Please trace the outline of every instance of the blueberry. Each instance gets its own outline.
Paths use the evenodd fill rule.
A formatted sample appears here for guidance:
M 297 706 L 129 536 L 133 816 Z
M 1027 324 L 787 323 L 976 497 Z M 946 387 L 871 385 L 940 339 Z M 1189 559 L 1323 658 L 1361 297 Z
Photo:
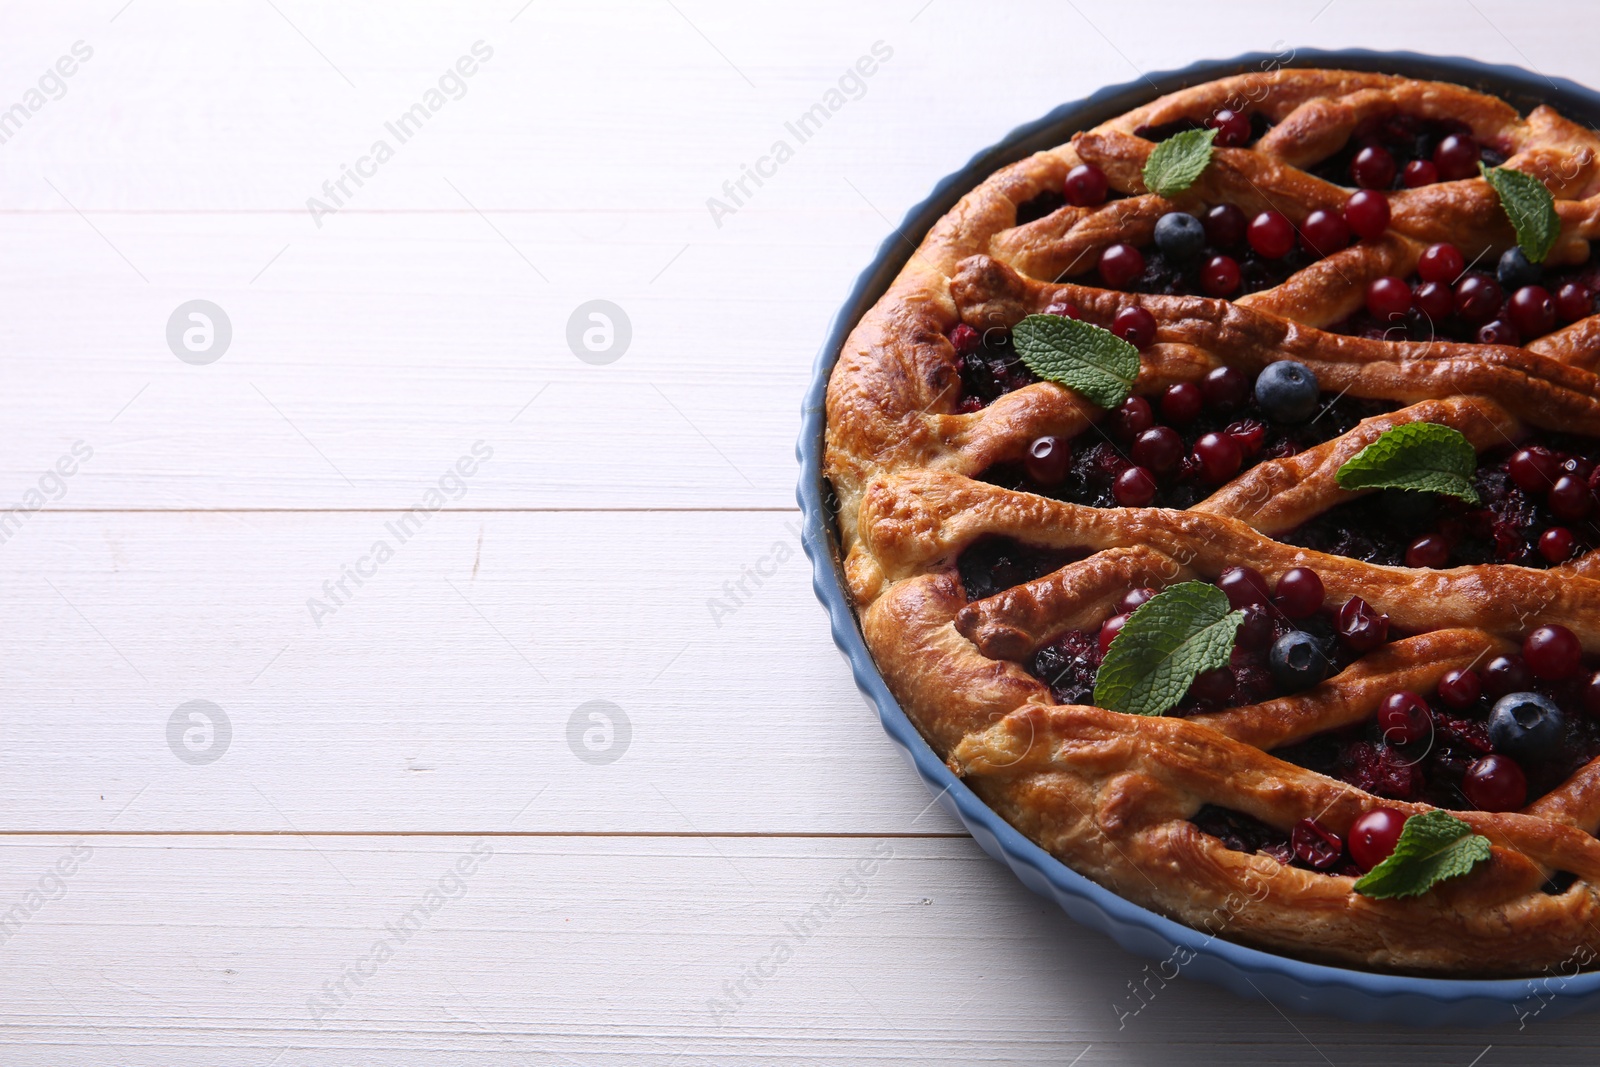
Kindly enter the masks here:
M 1291 423 L 1303 422 L 1314 413 L 1318 405 L 1320 390 L 1316 376 L 1304 365 L 1295 361 L 1283 360 L 1270 364 L 1262 370 L 1255 383 L 1255 398 L 1268 416 L 1276 421 Z
M 1541 266 L 1530 261 L 1520 247 L 1512 246 L 1499 259 L 1496 274 L 1501 285 L 1508 294 L 1525 286 L 1538 284 L 1542 279 L 1543 271 Z
M 1182 212 L 1170 212 L 1158 219 L 1154 229 L 1154 240 L 1159 250 L 1168 258 L 1179 263 L 1189 262 L 1198 257 L 1205 244 L 1206 237 L 1202 223 L 1195 216 Z
M 1270 671 L 1278 685 L 1290 692 L 1298 692 L 1320 683 L 1328 675 L 1329 663 L 1320 645 L 1312 635 L 1304 631 L 1292 630 L 1279 637 L 1273 644 L 1269 658 Z
M 1521 760 L 1537 759 L 1551 754 L 1559 744 L 1564 730 L 1565 715 L 1549 698 L 1535 692 L 1515 692 L 1502 697 L 1494 704 L 1488 723 L 1489 738 L 1495 749 Z

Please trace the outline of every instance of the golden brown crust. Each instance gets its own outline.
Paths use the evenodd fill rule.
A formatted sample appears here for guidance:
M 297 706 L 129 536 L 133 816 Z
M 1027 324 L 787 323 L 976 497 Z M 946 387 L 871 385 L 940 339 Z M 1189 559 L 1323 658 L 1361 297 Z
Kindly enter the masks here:
M 1136 902 L 1206 929 L 1224 914 L 1223 937 L 1319 960 L 1411 973 L 1522 974 L 1565 960 L 1580 944 L 1600 951 L 1600 760 L 1520 813 L 1461 815 L 1494 843 L 1490 862 L 1415 899 L 1374 901 L 1351 892 L 1352 881 L 1229 850 L 1188 821 L 1206 803 L 1237 810 L 1283 830 L 1310 816 L 1339 833 L 1379 801 L 1358 789 L 1275 758 L 1267 750 L 1366 719 L 1394 688 L 1430 688 L 1444 671 L 1511 648 L 1533 617 L 1570 626 L 1590 653 L 1600 652 L 1600 552 L 1546 572 L 1505 565 L 1410 571 L 1316 553 L 1272 539 L 1348 497 L 1333 475 L 1345 460 L 1396 423 L 1423 420 L 1455 426 L 1481 451 L 1515 440 L 1532 428 L 1600 434 L 1600 319 L 1586 319 L 1525 347 L 1373 340 L 1326 332 L 1360 305 L 1367 281 L 1411 271 L 1426 244 L 1448 238 L 1470 258 L 1500 253 L 1515 239 L 1492 191 L 1480 178 L 1391 193 L 1391 232 L 1338 253 L 1276 287 L 1234 301 L 1130 294 L 1079 284 L 1111 242 L 1146 243 L 1160 214 L 1222 201 L 1283 211 L 1297 223 L 1313 210 L 1340 210 L 1349 192 L 1303 170 L 1342 148 L 1363 120 L 1394 113 L 1467 123 L 1476 138 L 1552 186 L 1563 228 L 1552 262 L 1580 262 L 1600 228 L 1600 137 L 1541 106 L 1524 119 L 1503 102 L 1453 85 L 1343 71 L 1283 70 L 1215 81 L 1167 96 L 994 173 L 933 227 L 898 278 L 848 337 L 827 389 L 826 472 L 836 491 L 846 579 L 879 671 L 930 745 L 1000 814 L 1071 866 Z M 1305 362 L 1326 389 L 1402 405 L 1319 447 L 1253 468 L 1189 511 L 1081 507 L 976 481 L 986 467 L 1019 459 L 1034 436 L 1084 434 L 1100 414 L 1092 404 L 1055 383 L 1030 384 L 969 415 L 956 412 L 961 386 L 952 328 L 1007 328 L 1058 300 L 1069 300 L 1088 321 L 1108 327 L 1119 309 L 1139 304 L 1157 319 L 1156 342 L 1143 352 L 1136 392 L 1148 393 L 1227 364 L 1252 372 L 1278 358 Z M 1414 636 L 1387 645 L 1306 694 L 1185 719 L 1135 716 L 1060 704 L 1019 662 L 1064 631 L 1094 625 L 1129 587 L 1209 577 L 1241 563 L 1273 579 L 1294 565 L 1314 565 L 1333 601 L 1359 594 Z M 1222 148 L 1194 187 L 1170 199 L 1148 193 L 1140 173 L 1152 147 L 1141 129 L 1205 117 L 1222 105 L 1265 115 L 1274 125 L 1251 149 Z M 994 533 L 1092 553 L 1036 580 L 969 602 L 954 560 L 974 540 Z M 1019 227 L 1017 206 L 1062 184 L 1066 170 L 1084 160 L 1098 164 L 1121 197 L 1099 208 L 1065 207 Z M 1553 872 L 1578 876 L 1562 893 L 1542 891 Z

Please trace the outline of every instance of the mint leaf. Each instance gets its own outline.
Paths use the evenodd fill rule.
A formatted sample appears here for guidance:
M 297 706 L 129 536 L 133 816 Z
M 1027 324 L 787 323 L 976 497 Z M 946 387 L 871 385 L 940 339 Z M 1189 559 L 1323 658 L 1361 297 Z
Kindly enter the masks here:
M 1097 674 L 1093 701 L 1102 708 L 1141 715 L 1161 715 L 1179 703 L 1199 673 L 1227 665 L 1244 612 L 1230 611 L 1227 597 L 1219 588 L 1201 581 L 1190 581 L 1169 588 L 1135 610 L 1111 644 Z
M 1067 386 L 1103 409 L 1115 408 L 1129 396 L 1140 366 L 1138 351 L 1133 345 L 1104 329 L 1079 320 L 1053 315 L 1030 315 L 1017 324 L 1013 332 L 1015 347 L 1024 364 L 1038 377 Z
M 1480 163 L 1480 172 L 1497 193 L 1502 207 L 1515 230 L 1518 244 L 1529 260 L 1536 263 L 1544 260 L 1555 244 L 1560 232 L 1560 222 L 1555 210 L 1553 197 L 1543 182 L 1528 174 L 1504 167 L 1489 168 Z
M 1206 168 L 1211 160 L 1217 129 L 1209 128 L 1180 132 L 1157 144 L 1148 158 L 1143 170 L 1144 183 L 1150 192 L 1167 197 L 1188 189 Z
M 1465 875 L 1478 863 L 1490 858 L 1491 846 L 1488 838 L 1472 833 L 1470 825 L 1444 811 L 1435 809 L 1407 818 L 1392 854 L 1357 881 L 1353 887 L 1356 892 L 1377 900 L 1420 895 L 1442 880 Z
M 1474 504 L 1480 499 L 1472 483 L 1477 457 L 1471 443 L 1457 430 L 1440 424 L 1425 422 L 1401 424 L 1387 431 L 1340 467 L 1336 474 L 1337 483 L 1342 489 L 1393 488 L 1450 494 Z

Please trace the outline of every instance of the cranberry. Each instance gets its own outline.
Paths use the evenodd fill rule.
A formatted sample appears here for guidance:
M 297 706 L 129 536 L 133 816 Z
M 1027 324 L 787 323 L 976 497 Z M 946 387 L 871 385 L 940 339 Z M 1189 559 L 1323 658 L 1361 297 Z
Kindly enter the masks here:
M 1098 648 L 1102 657 L 1106 654 L 1113 640 L 1127 622 L 1130 616 L 1126 614 L 1118 614 L 1105 621 L 1100 628 L 1098 638 Z
M 1112 430 L 1122 440 L 1131 440 L 1154 424 L 1154 416 L 1150 404 L 1144 397 L 1130 396 L 1114 411 L 1112 419 Z
M 1030 444 L 1024 463 L 1029 478 L 1042 486 L 1052 486 L 1061 483 L 1070 471 L 1072 455 L 1071 445 L 1067 438 L 1047 435 L 1036 439 Z
M 1072 167 L 1066 176 L 1064 195 L 1070 205 L 1080 207 L 1090 207 L 1099 205 L 1105 201 L 1108 189 L 1107 179 L 1103 171 L 1095 165 L 1085 163 Z
M 1232 410 L 1244 402 L 1250 391 L 1250 381 L 1243 372 L 1233 367 L 1223 366 L 1212 369 L 1202 380 L 1201 387 L 1206 403 L 1212 407 L 1224 411 Z
M 1429 281 L 1419 284 L 1413 293 L 1412 304 L 1433 322 L 1440 322 L 1451 315 L 1454 309 L 1454 293 L 1446 283 Z
M 1261 256 L 1268 259 L 1280 259 L 1293 249 L 1295 241 L 1295 229 L 1289 219 L 1278 211 L 1270 209 L 1258 214 L 1250 223 L 1247 234 L 1250 246 Z
M 1081 319 L 1081 313 L 1076 306 L 1065 300 L 1054 300 L 1044 309 L 1044 314 L 1075 319 Z
M 1512 692 L 1527 690 L 1532 683 L 1532 676 L 1522 656 L 1513 654 L 1494 657 L 1482 670 L 1483 687 L 1492 697 L 1500 697 Z
M 1523 657 L 1535 677 L 1544 680 L 1560 680 L 1577 675 L 1582 665 L 1582 647 L 1576 635 L 1567 627 L 1559 625 L 1541 626 L 1526 637 L 1523 644 Z
M 1410 309 L 1412 297 L 1410 288 L 1403 279 L 1393 276 L 1386 276 L 1375 279 L 1369 284 L 1366 291 L 1366 305 L 1369 312 L 1380 321 L 1387 321 L 1402 316 Z
M 1228 703 L 1234 695 L 1236 687 L 1232 672 L 1227 667 L 1203 672 L 1196 676 L 1187 693 L 1195 699 L 1219 705 Z
M 1588 514 L 1591 508 L 1592 499 L 1585 479 L 1568 474 L 1564 474 L 1556 480 L 1549 492 L 1547 502 L 1553 514 L 1564 520 L 1573 521 L 1582 519 Z
M 1139 466 L 1132 466 L 1124 470 L 1117 478 L 1113 486 L 1113 495 L 1119 505 L 1126 507 L 1141 507 L 1149 505 L 1156 496 L 1157 486 L 1150 472 Z
M 1583 695 L 1584 709 L 1587 715 L 1593 718 L 1600 718 L 1600 672 L 1593 674 L 1585 686 Z
M 1429 736 L 1432 726 L 1431 714 L 1426 703 L 1420 695 L 1409 691 L 1398 691 L 1387 696 L 1381 704 L 1376 715 L 1376 721 L 1386 744 L 1400 744 L 1420 741 Z
M 981 335 L 972 327 L 962 322 L 950 330 L 949 339 L 957 354 L 964 356 L 972 354 L 981 346 Z
M 1360 238 L 1374 240 L 1384 235 L 1390 222 L 1391 212 L 1387 198 L 1378 192 L 1365 189 L 1356 192 L 1347 200 L 1343 210 L 1344 218 L 1350 229 Z
M 1120 613 L 1131 613 L 1157 595 L 1157 590 L 1150 587 L 1138 587 L 1125 594 L 1119 603 L 1118 609 Z
M 1178 425 L 1187 425 L 1200 415 L 1204 402 L 1204 395 L 1200 386 L 1192 382 L 1181 382 L 1168 387 L 1161 397 L 1161 414 L 1167 422 Z
M 1445 565 L 1450 555 L 1451 545 L 1448 539 L 1438 534 L 1430 534 L 1417 538 L 1408 548 L 1405 555 L 1405 565 L 1409 567 L 1424 568 L 1439 568 Z
M 1374 610 L 1361 597 L 1351 597 L 1340 610 L 1336 618 L 1336 628 L 1342 641 L 1352 652 L 1363 653 L 1381 645 L 1388 639 L 1389 617 Z
M 1507 472 L 1518 487 L 1529 493 L 1545 492 L 1553 485 L 1559 473 L 1559 461 L 1548 449 L 1536 445 L 1519 451 L 1510 458 L 1507 465 Z
M 1346 248 L 1350 242 L 1350 227 L 1341 214 L 1317 209 L 1308 215 L 1301 227 L 1301 245 L 1309 252 L 1320 257 L 1326 257 Z
M 1417 268 L 1420 277 L 1425 281 L 1453 283 L 1465 268 L 1465 260 L 1461 252 L 1454 245 L 1446 243 L 1438 243 L 1428 247 L 1419 257 Z
M 1539 553 L 1550 563 L 1564 562 L 1572 557 L 1576 541 L 1574 534 L 1569 528 L 1557 526 L 1546 530 L 1541 536 L 1538 542 Z
M 1349 852 L 1353 861 L 1364 871 L 1370 871 L 1393 853 L 1403 829 L 1406 816 L 1396 810 L 1388 808 L 1377 808 L 1365 812 L 1352 823 L 1347 839 Z
M 1214 144 L 1221 147 L 1242 147 L 1249 143 L 1251 135 L 1251 123 L 1249 115 L 1229 109 L 1220 109 L 1207 120 L 1206 126 L 1218 130 Z
M 1218 255 L 1210 258 L 1201 270 L 1201 282 L 1204 292 L 1210 296 L 1220 298 L 1229 296 L 1239 289 L 1241 281 L 1240 268 L 1234 259 L 1225 255 Z
M 1244 617 L 1237 632 L 1236 641 L 1237 647 L 1250 651 L 1262 651 L 1274 641 L 1275 628 L 1271 614 L 1265 606 L 1258 604 L 1250 604 L 1243 609 Z
M 1480 325 L 1489 321 L 1497 315 L 1503 301 L 1503 293 L 1497 282 L 1485 275 L 1474 273 L 1461 279 L 1455 286 L 1455 313 L 1470 325 Z
M 1315 570 L 1307 567 L 1295 567 L 1285 572 L 1278 580 L 1273 599 L 1275 606 L 1287 617 L 1294 620 L 1307 618 L 1315 614 L 1321 607 L 1325 598 L 1324 585 Z
M 1480 157 L 1478 145 L 1469 137 L 1461 135 L 1450 135 L 1441 140 L 1433 154 L 1433 161 L 1442 180 L 1447 181 L 1462 180 L 1478 176 L 1478 166 Z
M 1449 670 L 1440 678 L 1437 689 L 1441 701 L 1454 709 L 1462 710 L 1471 706 L 1480 698 L 1482 691 L 1482 683 L 1477 673 L 1469 668 Z
M 1435 183 L 1439 180 L 1439 173 L 1437 168 L 1431 161 L 1423 160 L 1413 160 L 1404 167 L 1402 174 L 1402 182 L 1406 188 L 1415 188 Z
M 1129 306 L 1121 309 L 1113 320 L 1112 332 L 1142 351 L 1154 341 L 1156 330 L 1156 322 L 1152 314 L 1143 307 Z
M 1238 609 L 1250 605 L 1268 606 L 1271 602 L 1269 586 L 1264 576 L 1252 568 L 1240 566 L 1225 569 L 1219 576 L 1215 584 L 1227 595 L 1231 609 Z
M 1244 457 L 1251 458 L 1260 452 L 1265 441 L 1266 427 L 1255 419 L 1244 419 L 1229 425 L 1224 431 L 1237 442 Z
M 1199 461 L 1202 476 L 1208 483 L 1217 484 L 1225 482 L 1238 473 L 1242 462 L 1242 455 L 1238 445 L 1233 439 L 1225 434 L 1207 433 L 1197 440 L 1193 453 Z
M 1221 204 L 1208 209 L 1202 220 L 1208 242 L 1218 248 L 1230 248 L 1238 246 L 1244 239 L 1247 225 L 1247 219 L 1242 210 L 1233 204 Z
M 1527 802 L 1527 780 L 1522 768 L 1508 756 L 1492 754 L 1475 761 L 1469 766 L 1462 782 L 1462 790 L 1468 801 L 1476 808 L 1490 812 L 1515 811 Z
M 1593 296 L 1589 289 L 1581 283 L 1570 282 L 1561 286 L 1556 295 L 1556 309 L 1561 322 L 1572 322 L 1591 315 L 1593 307 Z
M 1144 258 L 1137 248 L 1127 243 L 1117 243 L 1109 246 L 1102 252 L 1099 262 L 1099 271 L 1102 279 L 1108 287 L 1120 289 L 1130 284 L 1143 274 L 1145 267 Z
M 1396 163 L 1392 154 L 1384 148 L 1374 145 L 1370 145 L 1361 149 L 1353 159 L 1350 170 L 1351 175 L 1356 184 L 1365 189 L 1388 189 L 1393 182 L 1396 172 Z
M 1511 323 L 1501 319 L 1495 319 L 1479 327 L 1476 336 L 1477 343 L 1487 345 L 1515 346 L 1520 344 L 1520 336 L 1517 330 Z
M 1136 436 L 1131 449 L 1131 457 L 1135 463 L 1157 474 L 1168 473 L 1177 467 L 1184 455 L 1184 442 L 1177 431 L 1167 426 L 1155 426 Z
M 1511 297 L 1508 306 L 1510 320 L 1524 336 L 1533 337 L 1541 336 L 1555 328 L 1557 315 L 1554 298 L 1543 286 L 1530 285 L 1517 289 Z
M 1337 866 L 1343 858 L 1343 841 L 1336 835 L 1322 827 L 1312 819 L 1307 818 L 1298 821 L 1291 834 L 1291 846 L 1294 857 L 1302 863 L 1320 871 L 1327 871 Z

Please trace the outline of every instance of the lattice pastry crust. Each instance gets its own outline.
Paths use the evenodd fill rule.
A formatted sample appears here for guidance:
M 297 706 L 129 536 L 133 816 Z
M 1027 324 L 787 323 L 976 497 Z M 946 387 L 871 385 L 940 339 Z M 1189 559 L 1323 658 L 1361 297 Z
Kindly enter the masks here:
M 1556 196 L 1562 232 L 1550 263 L 1580 262 L 1600 230 L 1600 138 L 1543 106 L 1523 118 L 1504 102 L 1452 85 L 1346 71 L 1283 70 L 1217 81 L 1172 94 L 994 173 L 934 226 L 892 286 L 849 336 L 828 387 L 826 472 L 835 490 L 847 582 L 879 671 L 929 743 L 999 814 L 1072 867 L 1135 902 L 1199 927 L 1226 909 L 1224 937 L 1303 957 L 1383 970 L 1464 975 L 1529 974 L 1600 947 L 1600 759 L 1520 813 L 1458 813 L 1494 844 L 1491 860 L 1415 899 L 1371 900 L 1352 892 L 1353 878 L 1287 866 L 1264 854 L 1233 851 L 1188 821 L 1205 804 L 1242 812 L 1283 831 L 1310 816 L 1342 835 L 1360 813 L 1380 804 L 1413 813 L 1426 806 L 1381 799 L 1268 754 L 1268 750 L 1371 716 L 1386 692 L 1433 687 L 1444 672 L 1513 646 L 1536 620 L 1569 626 L 1589 654 L 1600 652 L 1600 552 L 1548 570 L 1496 564 L 1429 570 L 1379 566 L 1296 547 L 1273 538 L 1353 495 L 1336 487 L 1334 471 L 1389 426 L 1415 419 L 1455 426 L 1482 451 L 1534 429 L 1600 435 L 1600 320 L 1587 318 L 1522 347 L 1361 339 L 1324 330 L 1356 310 L 1374 277 L 1409 273 L 1430 241 L 1451 240 L 1469 257 L 1510 248 L 1515 237 L 1488 183 L 1478 178 L 1391 192 L 1390 232 L 1320 260 L 1275 287 L 1233 300 L 1141 295 L 1073 283 L 1111 242 L 1146 244 L 1160 215 L 1228 201 L 1251 213 L 1272 205 L 1298 224 L 1314 209 L 1339 210 L 1350 192 L 1303 170 L 1341 149 L 1362 120 L 1389 113 L 1461 121 L 1516 168 L 1545 178 Z M 1189 510 L 1093 508 L 1001 488 L 976 478 L 994 464 L 1018 460 L 1035 436 L 1085 434 L 1100 411 L 1064 387 L 1043 381 L 1009 392 L 978 412 L 958 415 L 959 359 L 947 337 L 956 325 L 1007 327 L 1063 298 L 1100 326 L 1134 303 L 1155 315 L 1156 342 L 1144 350 L 1135 393 L 1147 395 L 1225 364 L 1253 373 L 1272 360 L 1296 359 L 1314 370 L 1323 389 L 1402 405 L 1314 449 L 1254 466 Z M 1089 706 L 1063 706 L 1019 663 L 1064 630 L 1097 624 L 1130 587 L 1206 577 L 1242 563 L 1274 579 L 1297 564 L 1314 567 L 1335 602 L 1358 594 L 1407 633 L 1307 693 L 1188 718 L 1131 716 Z M 1196 185 L 1170 201 L 1144 191 L 1140 171 L 1153 145 L 1134 131 L 1207 116 L 1242 99 L 1272 125 L 1250 148 L 1220 148 Z M 969 603 L 955 557 L 982 535 L 1007 535 L 1039 546 L 1090 549 L 1092 554 L 1035 580 Z M 1062 185 L 1069 168 L 1094 162 L 1124 198 L 1016 224 L 1018 206 Z M 1562 892 L 1541 889 L 1555 871 L 1577 876 Z

